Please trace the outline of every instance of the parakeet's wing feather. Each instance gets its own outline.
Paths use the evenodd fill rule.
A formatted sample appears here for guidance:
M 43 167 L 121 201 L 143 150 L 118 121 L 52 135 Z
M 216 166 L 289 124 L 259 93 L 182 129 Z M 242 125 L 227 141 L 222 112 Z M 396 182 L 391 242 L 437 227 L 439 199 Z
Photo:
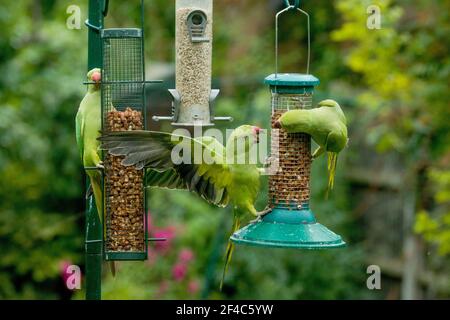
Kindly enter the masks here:
M 147 169 L 145 176 L 145 186 L 152 186 L 161 188 L 172 189 L 187 189 L 186 184 L 175 169 L 169 169 L 165 171 L 161 172 L 153 169 Z
M 224 161 L 224 147 L 213 138 L 209 137 L 195 139 L 163 132 L 141 131 L 128 131 L 104 134 L 100 139 L 102 141 L 101 148 L 116 156 L 126 156 L 121 163 L 126 166 L 134 166 L 138 169 L 147 168 L 146 179 L 146 185 L 172 189 L 186 189 L 198 194 L 208 202 L 220 206 L 227 206 L 229 199 L 227 190 L 231 181 L 229 168 Z M 174 163 L 172 153 L 179 156 Z

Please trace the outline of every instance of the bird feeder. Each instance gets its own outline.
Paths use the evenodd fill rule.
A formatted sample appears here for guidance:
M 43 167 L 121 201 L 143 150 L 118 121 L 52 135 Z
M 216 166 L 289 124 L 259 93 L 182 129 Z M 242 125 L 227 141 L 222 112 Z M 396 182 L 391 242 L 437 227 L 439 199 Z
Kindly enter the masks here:
M 138 130 L 146 130 L 146 109 L 145 84 L 159 81 L 145 81 L 144 40 L 143 28 L 115 28 L 101 30 L 103 66 L 102 71 L 102 132 Z M 148 251 L 146 198 L 144 187 L 144 170 L 138 170 L 133 167 L 126 167 L 121 164 L 123 157 L 119 156 L 114 156 L 104 153 L 103 157 L 105 169 L 104 180 L 104 200 L 105 220 L 103 224 L 104 228 L 104 260 L 146 260 Z M 142 20 L 143 26 L 143 2 L 141 2 Z
M 232 121 L 232 117 L 214 117 L 214 102 L 219 93 L 217 89 L 211 89 L 213 29 L 213 0 L 176 0 L 176 89 L 168 90 L 173 98 L 172 107 L 172 117 L 153 116 L 154 121 L 166 120 L 171 121 L 172 125 L 189 127 L 196 126 L 212 126 L 216 120 Z
M 265 79 L 265 84 L 269 85 L 272 94 L 271 113 L 272 132 L 271 151 L 271 159 L 278 164 L 278 171 L 269 177 L 269 206 L 272 211 L 261 219 L 248 225 L 232 235 L 231 240 L 238 244 L 270 247 L 316 249 L 341 247 L 346 244 L 339 236 L 317 222 L 315 217 L 309 206 L 310 194 L 311 148 L 311 138 L 308 134 L 300 133 L 288 133 L 282 129 L 276 129 L 275 124 L 281 115 L 290 110 L 311 108 L 314 89 L 319 83 L 318 79 L 309 73 L 310 40 L 309 23 L 309 15 L 298 7 L 300 1 L 296 0 L 295 5 L 291 5 L 287 0 L 287 7 L 276 15 L 276 73 L 269 76 Z M 278 17 L 283 13 L 290 10 L 300 11 L 308 17 L 308 57 L 307 74 L 278 74 Z

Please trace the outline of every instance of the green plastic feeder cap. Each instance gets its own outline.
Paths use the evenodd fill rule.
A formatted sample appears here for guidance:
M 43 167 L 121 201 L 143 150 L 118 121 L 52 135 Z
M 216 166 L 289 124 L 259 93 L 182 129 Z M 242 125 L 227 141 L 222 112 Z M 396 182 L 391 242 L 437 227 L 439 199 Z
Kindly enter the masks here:
M 265 216 L 259 221 L 250 224 L 234 233 L 230 238 L 234 243 L 246 245 L 267 247 L 282 248 L 315 249 L 325 249 L 342 247 L 346 245 L 341 237 L 316 221 L 314 215 L 306 204 L 302 210 L 293 210 L 276 208 L 270 213 Z
M 270 87 L 273 92 L 284 93 L 303 94 L 307 93 L 311 93 L 314 91 L 314 87 L 320 84 L 319 79 L 312 75 L 308 74 L 286 73 L 280 73 L 276 74 L 273 74 L 265 78 L 264 83 L 270 86 Z

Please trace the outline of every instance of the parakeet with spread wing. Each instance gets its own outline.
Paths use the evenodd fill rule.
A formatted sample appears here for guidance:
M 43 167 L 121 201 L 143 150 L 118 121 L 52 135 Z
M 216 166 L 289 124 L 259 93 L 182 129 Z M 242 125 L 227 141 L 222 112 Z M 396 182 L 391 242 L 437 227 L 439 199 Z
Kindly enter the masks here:
M 348 143 L 347 120 L 342 110 L 336 101 L 330 99 L 319 102 L 318 108 L 310 109 L 301 109 L 288 111 L 281 116 L 276 124 L 276 127 L 283 128 L 289 133 L 308 133 L 319 146 L 312 155 L 313 159 L 317 158 L 325 152 L 327 152 L 328 158 L 328 169 L 329 175 L 328 186 L 328 190 L 333 188 L 338 155 Z
M 248 213 L 256 217 L 267 212 L 258 213 L 254 205 L 260 186 L 260 169 L 248 159 L 252 149 L 259 141 L 260 128 L 249 125 L 243 125 L 234 130 L 230 136 L 225 147 L 214 138 L 206 136 L 194 139 L 184 136 L 161 132 L 143 131 L 132 131 L 107 133 L 100 138 L 102 142 L 101 148 L 116 156 L 125 156 L 121 164 L 127 166 L 134 166 L 138 169 L 148 168 L 146 176 L 146 185 L 174 189 L 186 189 L 197 194 L 210 203 L 224 208 L 229 202 L 233 207 L 233 224 L 231 234 L 239 229 L 241 218 Z M 233 253 L 234 246 L 230 240 L 227 247 L 221 287 Z
M 85 171 L 89 178 L 100 221 L 102 221 L 103 209 L 103 203 L 102 180 L 101 173 L 94 168 L 103 169 L 99 148 L 100 142 L 96 139 L 100 136 L 101 126 L 101 72 L 100 68 L 94 68 L 88 72 L 87 77 L 88 83 L 88 90 L 85 96 L 81 102 L 76 117 L 76 139 L 80 155 L 84 168 L 90 168 Z M 110 262 L 111 273 L 115 276 L 115 267 L 114 262 Z

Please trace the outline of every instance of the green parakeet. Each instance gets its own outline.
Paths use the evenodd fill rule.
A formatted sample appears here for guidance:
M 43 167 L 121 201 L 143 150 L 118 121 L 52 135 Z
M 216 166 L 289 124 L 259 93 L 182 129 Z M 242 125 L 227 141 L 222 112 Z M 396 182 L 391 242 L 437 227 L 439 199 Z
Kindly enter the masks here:
M 76 137 L 81 159 L 84 167 L 96 168 L 101 168 L 101 160 L 99 152 L 99 148 L 100 142 L 96 139 L 99 137 L 101 129 L 101 93 L 100 89 L 101 73 L 100 69 L 96 68 L 89 71 L 87 75 L 88 82 L 95 82 L 95 84 L 89 84 L 87 93 L 81 102 L 76 117 Z M 101 221 L 102 207 L 101 174 L 96 170 L 85 170 L 90 180 L 91 185 L 94 195 L 97 209 Z
M 317 158 L 325 152 L 327 152 L 328 158 L 328 170 L 329 174 L 328 185 L 328 190 L 333 188 L 338 155 L 348 143 L 347 122 L 346 118 L 338 103 L 333 100 L 330 99 L 319 102 L 319 108 L 294 110 L 288 111 L 280 117 L 276 126 L 281 127 L 289 133 L 308 133 L 319 146 L 312 155 L 313 159 Z
M 258 213 L 254 205 L 260 186 L 260 171 L 256 164 L 252 164 L 247 160 L 251 149 L 259 140 L 260 128 L 248 124 L 235 129 L 228 139 L 226 148 L 214 138 L 206 136 L 194 139 L 184 136 L 161 132 L 139 131 L 116 132 L 105 134 L 100 138 L 102 142 L 101 148 L 116 156 L 126 156 L 121 163 L 126 166 L 134 166 L 138 169 L 148 168 L 146 176 L 146 185 L 172 189 L 186 189 L 197 194 L 210 203 L 224 208 L 229 202 L 233 207 L 233 221 L 231 234 L 239 229 L 241 218 L 248 213 L 254 216 L 258 216 L 264 213 Z M 221 287 L 231 259 L 234 247 L 230 240 L 227 247 Z
M 88 90 L 81 102 L 76 117 L 76 138 L 82 162 L 85 168 L 92 168 L 85 171 L 89 178 L 100 220 L 102 221 L 103 210 L 102 205 L 103 203 L 102 181 L 101 173 L 93 168 L 103 169 L 99 148 L 100 142 L 96 139 L 100 136 L 101 126 L 101 92 L 100 88 L 101 76 L 101 69 L 95 68 L 88 72 L 87 77 L 88 82 L 92 82 L 92 84 L 88 84 Z M 115 267 L 113 261 L 110 265 L 113 275 L 115 275 Z

